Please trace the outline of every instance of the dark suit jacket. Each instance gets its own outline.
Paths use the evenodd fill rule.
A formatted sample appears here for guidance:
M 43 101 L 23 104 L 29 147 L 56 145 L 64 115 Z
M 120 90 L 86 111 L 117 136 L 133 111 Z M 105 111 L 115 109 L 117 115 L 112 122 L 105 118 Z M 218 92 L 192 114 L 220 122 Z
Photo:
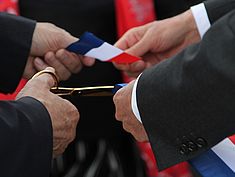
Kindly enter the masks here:
M 5 177 L 45 177 L 49 175 L 51 158 L 52 156 L 52 129 L 49 114 L 43 105 L 38 101 L 29 97 L 25 97 L 15 101 L 0 101 L 0 140 L 1 144 L 0 149 L 0 176 Z M 32 35 L 35 27 L 35 22 L 22 18 L 2 13 L 0 13 L 0 37 L 1 41 L 0 46 L 1 61 L 0 70 L 0 88 L 1 92 L 8 93 L 14 91 L 22 75 L 28 56 L 31 44 Z
M 155 0 L 155 7 L 157 15 L 157 19 L 159 20 L 171 17 L 183 12 L 186 10 L 187 10 L 192 6 L 196 4 L 200 3 L 204 0 Z
M 201 42 L 188 48 L 176 56 L 163 62 L 151 69 L 144 72 L 140 78 L 137 88 L 137 103 L 143 123 L 149 136 L 150 140 L 159 168 L 163 169 L 178 163 L 192 158 L 207 150 L 228 136 L 235 134 L 235 76 L 235 52 L 234 48 L 235 42 L 235 11 L 230 12 L 234 7 L 234 1 L 221 1 L 220 6 L 217 0 L 206 1 L 206 7 L 209 13 L 210 20 L 215 23 L 206 34 Z M 214 10 L 210 8 L 216 9 L 224 17 L 213 16 Z

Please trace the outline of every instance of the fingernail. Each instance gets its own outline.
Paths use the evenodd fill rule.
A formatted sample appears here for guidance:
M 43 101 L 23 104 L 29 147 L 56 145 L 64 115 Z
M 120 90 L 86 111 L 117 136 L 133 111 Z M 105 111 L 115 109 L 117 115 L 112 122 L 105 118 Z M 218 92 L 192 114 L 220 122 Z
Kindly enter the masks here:
M 62 53 L 62 57 L 65 61 L 68 57 L 68 56 L 65 50 L 63 50 Z
M 136 68 L 142 67 L 142 63 L 136 62 L 137 63 L 133 63 L 133 66 Z
M 132 68 L 134 68 L 135 71 L 143 70 L 145 67 L 144 63 L 140 62 L 135 62 L 137 63 L 133 63 Z
M 95 59 L 89 58 L 85 58 L 87 59 L 84 59 L 86 63 L 87 66 L 91 66 L 95 63 Z

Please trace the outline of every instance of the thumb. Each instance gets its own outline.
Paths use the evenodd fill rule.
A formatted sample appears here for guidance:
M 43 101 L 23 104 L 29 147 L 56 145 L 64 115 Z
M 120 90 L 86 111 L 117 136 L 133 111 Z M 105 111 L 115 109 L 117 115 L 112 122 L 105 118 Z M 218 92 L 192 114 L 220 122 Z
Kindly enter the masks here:
M 58 79 L 55 72 L 55 69 L 51 67 L 47 67 L 47 68 L 35 74 L 31 80 L 32 81 L 38 82 L 39 83 L 41 88 L 44 88 L 49 90 L 53 87 L 57 85 Z
M 95 63 L 95 59 L 90 57 L 83 57 L 82 55 L 81 59 L 82 63 L 86 66 L 90 67 L 94 65 Z
M 71 44 L 79 40 L 79 38 L 77 38 L 71 35 L 70 33 L 66 32 L 64 33 L 66 33 L 62 39 L 61 40 L 62 43 L 60 45 L 62 46 L 60 47 L 65 49 L 66 48 Z
M 140 40 L 135 44 L 126 50 L 125 51 L 125 52 L 135 56 L 141 57 L 150 51 L 152 47 L 151 44 L 151 42 L 147 35 L 144 35 L 142 39 Z

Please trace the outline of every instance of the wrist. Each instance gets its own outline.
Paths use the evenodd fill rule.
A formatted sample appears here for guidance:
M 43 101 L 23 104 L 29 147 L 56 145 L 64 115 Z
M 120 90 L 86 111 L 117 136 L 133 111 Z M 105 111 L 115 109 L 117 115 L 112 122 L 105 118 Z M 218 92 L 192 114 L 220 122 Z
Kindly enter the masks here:
M 182 24 L 186 31 L 185 30 L 186 36 L 186 40 L 189 41 L 191 42 L 189 43 L 195 43 L 201 40 L 197 25 L 191 10 L 188 10 L 178 16 L 181 21 Z

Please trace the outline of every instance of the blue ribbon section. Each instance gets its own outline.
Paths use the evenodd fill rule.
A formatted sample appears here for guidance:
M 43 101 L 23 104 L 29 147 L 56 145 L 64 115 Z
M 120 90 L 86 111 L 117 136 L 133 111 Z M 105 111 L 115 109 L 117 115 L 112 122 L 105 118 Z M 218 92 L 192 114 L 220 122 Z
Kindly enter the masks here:
M 115 85 L 113 90 L 112 91 L 114 95 L 119 89 L 120 89 L 127 85 L 126 83 L 121 83 L 123 84 L 117 84 Z
M 80 38 L 79 40 L 73 43 L 66 48 L 66 50 L 79 54 L 84 55 L 89 51 L 94 48 L 97 48 L 101 46 L 104 42 L 104 41 L 98 38 L 93 34 L 89 32 L 85 32 Z
M 216 155 L 212 150 L 210 150 L 205 153 L 195 158 L 190 160 L 189 163 L 204 177 L 235 177 L 235 173 Z

